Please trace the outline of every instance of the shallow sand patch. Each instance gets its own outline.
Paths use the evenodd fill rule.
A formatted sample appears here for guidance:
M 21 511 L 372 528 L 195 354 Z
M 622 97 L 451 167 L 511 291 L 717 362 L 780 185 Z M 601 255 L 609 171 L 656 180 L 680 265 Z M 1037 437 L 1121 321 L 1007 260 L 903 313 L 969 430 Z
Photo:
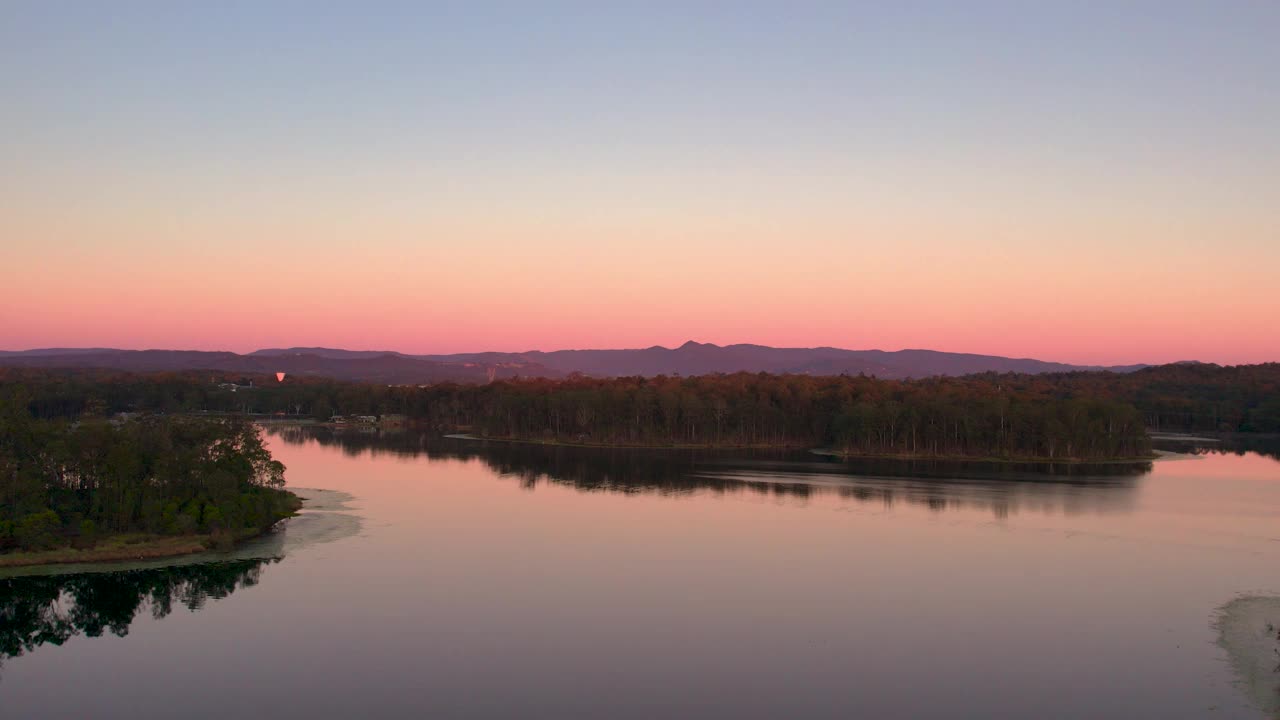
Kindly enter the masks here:
M 1188 434 L 1156 431 L 1149 433 L 1150 439 L 1155 440 L 1207 443 L 1217 443 L 1222 442 L 1220 438 L 1205 437 Z
M 1184 453 L 1158 449 L 1154 449 L 1153 452 L 1156 456 L 1153 460 L 1162 461 L 1196 460 L 1203 459 L 1204 456 L 1191 453 Z
M 1235 673 L 1237 684 L 1251 702 L 1268 715 L 1280 717 L 1280 596 L 1244 596 L 1236 599 L 1219 608 L 1215 625 L 1219 635 L 1218 643 L 1227 652 L 1227 658 Z

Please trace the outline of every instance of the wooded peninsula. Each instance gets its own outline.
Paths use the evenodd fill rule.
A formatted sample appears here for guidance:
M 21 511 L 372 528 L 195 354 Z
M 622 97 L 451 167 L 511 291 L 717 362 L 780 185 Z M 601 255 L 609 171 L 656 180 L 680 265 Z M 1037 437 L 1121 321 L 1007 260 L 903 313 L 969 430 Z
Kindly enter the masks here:
M 30 410 L 33 397 L 26 384 L 0 384 L 0 566 L 135 559 L 185 554 L 208 549 L 228 549 L 236 541 L 263 532 L 300 507 L 298 498 L 282 488 L 284 466 L 270 457 L 255 426 L 239 417 L 198 418 L 154 414 L 107 418 L 88 395 L 78 414 L 37 418 Z

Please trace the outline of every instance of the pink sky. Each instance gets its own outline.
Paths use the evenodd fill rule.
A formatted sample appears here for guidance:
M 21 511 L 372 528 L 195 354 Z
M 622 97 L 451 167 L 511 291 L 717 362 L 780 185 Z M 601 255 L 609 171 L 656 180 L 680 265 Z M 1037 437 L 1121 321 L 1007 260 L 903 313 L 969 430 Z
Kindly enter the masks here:
M 846 209 L 792 202 L 729 211 L 693 210 L 658 192 L 651 196 L 666 203 L 638 213 L 617 200 L 584 216 L 562 207 L 507 203 L 497 219 L 469 208 L 430 211 L 385 203 L 371 216 L 374 195 L 313 204 L 317 211 L 138 204 L 108 195 L 63 214 L 38 206 L 4 214 L 5 260 L 0 300 L 0 349 L 59 346 L 247 350 L 298 345 L 427 352 L 673 346 L 692 338 L 703 342 L 888 349 L 925 348 L 1101 364 L 1198 360 L 1233 364 L 1280 360 L 1280 296 L 1275 287 L 1280 245 L 1265 240 L 1276 227 L 1271 217 L 1181 216 L 1176 222 L 1120 216 L 1061 219 L 1042 207 L 1000 214 L 995 199 L 976 194 L 967 208 L 951 204 Z M 1242 250 L 1216 252 L 1214 237 L 1231 232 Z
M 932 225 L 888 219 L 862 226 L 735 222 L 667 216 L 628 226 L 624 218 L 593 225 L 534 217 L 496 222 L 479 217 L 408 227 L 334 220 L 228 223 L 211 217 L 177 229 L 172 219 L 102 213 L 73 218 L 32 217 L 17 229 L 24 240 L 9 248 L 0 319 L 0 348 L 91 346 L 249 351 L 257 348 L 301 345 L 425 352 L 674 346 L 686 341 L 883 349 L 924 348 L 1101 364 L 1198 360 L 1232 364 L 1280 360 L 1280 313 L 1271 280 L 1276 263 L 1249 263 L 1184 244 L 1111 251 L 1097 245 L 1064 251 L 1073 228 L 1048 228 L 1044 245 L 1005 244 L 996 225 L 962 224 L 954 215 Z M 186 237 L 180 244 L 167 241 L 176 230 Z M 932 239 L 945 231 L 951 242 Z
M 317 345 L 421 352 L 672 346 L 686 341 L 883 349 L 924 348 L 1102 364 L 1184 360 L 1241 363 L 1280 361 L 1280 96 L 1275 93 L 1277 7 L 1265 2 L 1223 13 L 1207 4 L 1163 9 L 1158 23 L 1142 8 L 938 7 L 938 22 L 921 22 L 916 10 L 854 4 L 814 13 L 760 6 L 749 12 L 715 6 L 562 12 L 513 8 L 499 28 L 487 12 L 409 5 L 395 12 L 294 13 L 200 3 L 169 11 L 30 3 L 0 24 L 0 122 L 0 349 L 66 346 L 251 350 L 266 346 Z
M 1191 359 L 1229 364 L 1280 360 L 1280 296 L 1275 286 L 1280 255 L 1275 215 L 1191 208 L 1171 218 L 1145 207 L 1097 208 L 1074 215 L 1055 198 L 1009 206 L 1005 190 L 970 188 L 952 196 L 853 202 L 759 194 L 764 188 L 719 189 L 697 204 L 658 184 L 596 194 L 583 211 L 569 201 L 570 188 L 547 188 L 531 197 L 491 196 L 500 213 L 485 213 L 483 203 L 355 188 L 345 197 L 281 194 L 289 202 L 269 203 L 242 188 L 218 203 L 156 184 L 146 197 L 107 186 L 55 206 L 36 201 L 0 210 L 0 234 L 6 238 L 0 308 L 0 349 L 58 346 L 232 350 L 301 345 L 425 352 L 674 346 L 686 341 L 882 349 L 925 348 L 1095 364 L 1154 363 Z

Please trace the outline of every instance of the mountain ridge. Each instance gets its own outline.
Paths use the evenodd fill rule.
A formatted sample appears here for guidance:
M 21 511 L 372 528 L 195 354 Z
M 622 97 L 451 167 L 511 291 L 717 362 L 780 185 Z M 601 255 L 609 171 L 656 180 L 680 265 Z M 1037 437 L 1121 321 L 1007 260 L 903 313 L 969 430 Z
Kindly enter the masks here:
M 1033 359 L 920 349 L 884 350 L 851 350 L 825 346 L 811 348 L 777 347 L 746 343 L 719 345 L 690 340 L 673 349 L 658 345 L 636 349 L 572 349 L 548 351 L 411 354 L 388 350 L 354 350 L 320 347 L 265 348 L 243 354 L 226 351 L 163 350 L 130 350 L 103 348 L 51 348 L 0 352 L 0 366 L 101 368 L 134 371 L 208 370 L 253 373 L 285 372 L 290 374 L 395 384 L 419 384 L 448 381 L 479 382 L 518 376 L 556 378 L 576 374 L 604 377 L 628 376 L 687 375 L 746 372 L 822 375 L 863 374 L 896 379 L 995 372 L 1037 373 L 1084 371 L 1132 372 L 1147 365 L 1078 365 Z

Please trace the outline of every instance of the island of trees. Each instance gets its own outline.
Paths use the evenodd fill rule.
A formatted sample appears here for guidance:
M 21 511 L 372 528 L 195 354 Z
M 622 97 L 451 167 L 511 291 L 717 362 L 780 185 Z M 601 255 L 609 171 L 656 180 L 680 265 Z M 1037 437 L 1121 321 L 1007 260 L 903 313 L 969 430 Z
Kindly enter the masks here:
M 1 384 L 0 389 L 0 565 L 123 559 L 180 554 L 208 548 L 225 548 L 242 538 L 260 533 L 298 508 L 298 498 L 282 488 L 284 466 L 270 457 L 255 426 L 238 417 L 199 418 L 166 415 L 108 416 L 87 396 L 78 412 L 39 418 L 30 411 L 35 398 L 25 384 Z

